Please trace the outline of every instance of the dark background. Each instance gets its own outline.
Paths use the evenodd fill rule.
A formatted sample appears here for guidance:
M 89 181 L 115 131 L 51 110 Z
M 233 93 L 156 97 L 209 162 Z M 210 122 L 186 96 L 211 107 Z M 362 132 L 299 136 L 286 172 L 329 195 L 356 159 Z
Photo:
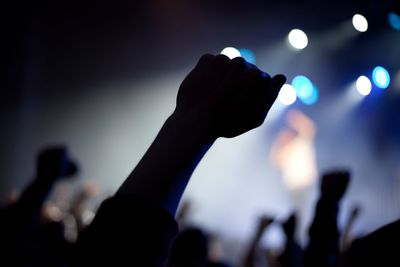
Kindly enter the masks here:
M 318 158 L 321 169 L 341 165 L 351 166 L 355 171 L 355 184 L 367 186 L 354 189 L 359 201 L 375 203 L 366 220 L 364 229 L 370 229 L 399 215 L 400 169 L 397 165 L 400 140 L 400 87 L 399 83 L 400 33 L 391 28 L 387 22 L 387 11 L 399 11 L 399 1 L 358 0 L 298 1 L 291 0 L 271 1 L 252 0 L 210 1 L 157 0 L 143 1 L 16 1 L 1 4 L 1 35 L 0 156 L 1 196 L 13 188 L 20 188 L 32 177 L 35 156 L 39 148 L 48 143 L 66 143 L 82 166 L 81 179 L 96 179 L 105 190 L 114 191 L 140 158 L 173 107 L 177 89 L 184 76 L 203 53 L 217 54 L 226 46 L 244 47 L 255 51 L 258 66 L 271 74 L 284 73 L 289 81 L 297 74 L 308 75 L 320 89 L 320 100 L 315 106 L 305 106 L 298 102 L 293 106 L 302 110 L 315 120 L 319 129 L 317 143 Z M 368 75 L 376 65 L 383 65 L 391 74 L 392 82 L 386 91 L 373 90 L 372 94 L 352 107 L 341 105 L 340 98 L 359 75 Z M 300 28 L 309 35 L 309 47 L 296 53 L 288 48 L 285 39 L 291 28 Z M 369 30 L 365 33 L 356 33 L 349 22 L 355 13 L 362 13 L 369 20 Z M 278 123 L 271 123 L 272 134 L 280 127 Z

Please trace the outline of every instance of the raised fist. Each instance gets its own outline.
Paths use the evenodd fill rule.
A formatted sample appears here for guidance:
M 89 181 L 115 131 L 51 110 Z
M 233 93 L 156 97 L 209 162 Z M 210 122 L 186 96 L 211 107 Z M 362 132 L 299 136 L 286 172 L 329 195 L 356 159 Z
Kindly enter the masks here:
M 74 175 L 77 171 L 77 166 L 69 157 L 67 149 L 63 146 L 56 146 L 52 147 L 48 147 L 40 151 L 40 152 L 37 158 L 37 177 L 41 179 L 54 179 L 60 177 L 70 176 Z
M 259 230 L 264 231 L 272 222 L 273 224 L 274 219 L 273 217 L 266 215 L 264 215 L 259 218 L 258 227 Z
M 343 196 L 348 186 L 350 179 L 350 172 L 346 170 L 337 170 L 335 171 L 329 172 L 324 174 L 322 178 L 321 189 L 321 193 L 323 197 L 326 197 L 335 200 L 340 200 Z
M 177 98 L 177 104 L 174 115 L 178 117 L 183 117 L 193 123 L 199 123 L 207 132 L 210 138 L 227 137 L 234 137 L 246 132 L 261 125 L 286 79 L 283 75 L 278 75 L 272 78 L 267 74 L 258 69 L 255 65 L 248 63 L 241 57 L 230 59 L 224 55 L 219 55 L 215 56 L 207 54 L 202 56 L 195 68 L 189 73 L 180 86 Z

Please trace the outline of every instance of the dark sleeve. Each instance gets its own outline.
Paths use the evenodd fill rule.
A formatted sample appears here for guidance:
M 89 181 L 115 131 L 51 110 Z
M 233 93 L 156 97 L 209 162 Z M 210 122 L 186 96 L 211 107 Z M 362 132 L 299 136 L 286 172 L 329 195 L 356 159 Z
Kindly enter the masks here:
M 39 220 L 43 204 L 52 188 L 54 183 L 54 181 L 36 178 L 25 188 L 20 197 L 16 202 L 2 209 L 0 228 L 0 234 L 3 244 L 7 244 L 4 248 L 2 259 L 6 262 L 10 261 L 14 263 L 14 266 L 27 266 L 34 256 L 34 250 L 38 245 L 38 237 L 37 233 L 39 228 Z
M 117 196 L 104 201 L 91 225 L 85 231 L 80 237 L 75 247 L 71 266 L 141 266 L 158 267 L 163 266 L 167 258 L 170 246 L 177 232 L 177 225 L 174 219 L 168 212 L 157 206 L 148 203 L 141 199 L 128 196 Z
M 400 219 L 377 230 L 365 237 L 359 240 L 352 245 L 349 252 L 344 265 L 345 267 L 358 266 L 400 266 L 399 250 L 400 244 Z

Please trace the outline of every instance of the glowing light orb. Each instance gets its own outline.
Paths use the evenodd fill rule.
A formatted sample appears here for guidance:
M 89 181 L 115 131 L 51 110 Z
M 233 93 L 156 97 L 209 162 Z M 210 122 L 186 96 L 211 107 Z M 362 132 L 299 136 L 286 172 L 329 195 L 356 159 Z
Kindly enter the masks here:
M 287 84 L 284 84 L 281 89 L 278 96 L 278 101 L 284 105 L 288 106 L 289 105 L 293 104 L 296 100 L 296 98 L 297 98 L 295 89 L 291 85 Z
M 384 68 L 380 66 L 378 66 L 374 68 L 372 76 L 374 84 L 378 87 L 382 89 L 386 89 L 389 85 L 390 81 L 390 76 L 387 70 Z
M 233 47 L 227 47 L 225 48 L 219 53 L 225 55 L 231 59 L 238 57 L 241 57 L 241 54 L 238 49 L 237 49 Z
M 298 29 L 294 29 L 289 33 L 288 37 L 289 43 L 295 48 L 301 50 L 299 49 L 304 49 L 308 44 L 308 38 L 307 36 L 302 30 Z
M 298 97 L 301 99 L 305 99 L 311 96 L 314 88 L 312 82 L 306 76 L 300 75 L 298 76 L 296 76 L 292 81 L 292 85 L 295 89 Z
M 366 96 L 370 94 L 372 86 L 371 81 L 367 78 L 369 77 L 363 76 L 361 76 L 357 79 L 356 84 L 356 88 L 358 92 L 362 95 Z
M 245 48 L 241 48 L 240 50 L 239 48 L 239 53 L 241 54 L 241 58 L 242 57 L 248 62 L 252 64 L 255 64 L 256 62 L 256 58 L 254 53 L 250 50 Z
M 393 12 L 389 12 L 388 17 L 388 21 L 391 27 L 396 30 L 400 30 L 400 16 L 397 14 Z
M 317 87 L 313 86 L 312 94 L 308 97 L 300 100 L 305 104 L 308 105 L 312 105 L 317 103 L 319 99 L 319 89 L 318 91 Z
M 368 28 L 368 22 L 366 18 L 363 15 L 357 14 L 353 16 L 352 21 L 354 27 L 357 31 L 362 32 L 366 32 Z

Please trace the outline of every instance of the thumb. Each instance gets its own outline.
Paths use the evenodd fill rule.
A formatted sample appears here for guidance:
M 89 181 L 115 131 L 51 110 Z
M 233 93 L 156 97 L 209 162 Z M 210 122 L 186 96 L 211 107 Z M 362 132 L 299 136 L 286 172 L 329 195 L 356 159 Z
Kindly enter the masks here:
M 284 85 L 286 81 L 286 77 L 282 74 L 277 74 L 279 75 L 275 75 L 272 79 L 272 83 L 275 90 L 276 89 L 279 93 L 280 88 Z

